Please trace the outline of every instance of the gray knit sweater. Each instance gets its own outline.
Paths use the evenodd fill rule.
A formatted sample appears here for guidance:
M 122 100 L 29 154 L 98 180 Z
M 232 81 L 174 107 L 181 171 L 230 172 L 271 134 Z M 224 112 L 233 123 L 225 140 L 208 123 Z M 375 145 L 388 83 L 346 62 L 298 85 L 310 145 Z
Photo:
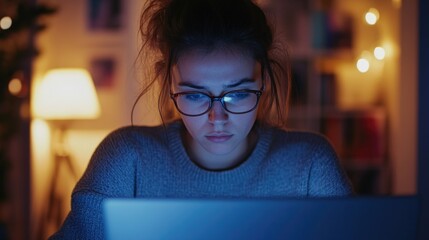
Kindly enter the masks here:
M 258 128 L 259 137 L 255 148 L 247 160 L 235 168 L 223 171 L 210 171 L 200 168 L 190 160 L 185 150 L 181 136 L 184 126 L 179 120 L 165 127 L 126 127 L 115 131 L 105 138 L 94 153 L 86 171 L 74 189 L 72 196 L 72 209 L 60 230 L 51 239 L 103 239 L 102 201 L 107 198 L 251 198 L 278 197 L 325 197 L 342 196 L 351 194 L 351 189 L 348 181 L 338 162 L 337 156 L 326 139 L 316 134 L 300 132 L 286 131 L 270 127 Z

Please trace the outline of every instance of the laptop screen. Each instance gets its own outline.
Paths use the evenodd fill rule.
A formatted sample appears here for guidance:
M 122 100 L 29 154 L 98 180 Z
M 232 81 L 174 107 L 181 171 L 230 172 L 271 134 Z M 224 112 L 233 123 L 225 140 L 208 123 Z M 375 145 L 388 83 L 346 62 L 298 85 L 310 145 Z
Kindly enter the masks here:
M 416 239 L 418 210 L 418 200 L 414 197 L 358 197 L 354 198 L 322 199 L 242 199 L 238 200 L 224 199 L 209 200 L 205 199 L 107 199 L 104 204 L 104 210 L 106 237 L 111 240 L 124 239 L 408 239 Z

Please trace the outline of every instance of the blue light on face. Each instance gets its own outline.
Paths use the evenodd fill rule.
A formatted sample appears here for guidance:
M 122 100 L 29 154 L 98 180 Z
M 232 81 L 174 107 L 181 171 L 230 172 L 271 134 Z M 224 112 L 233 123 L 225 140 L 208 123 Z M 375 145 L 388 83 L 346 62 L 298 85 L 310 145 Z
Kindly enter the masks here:
M 233 97 L 229 96 L 224 96 L 223 99 L 224 102 L 227 103 L 235 101 Z
M 185 94 L 184 96 L 186 100 L 187 101 L 192 102 L 196 102 L 207 101 L 209 99 L 208 96 L 205 95 L 201 93 L 194 93 L 190 94 Z

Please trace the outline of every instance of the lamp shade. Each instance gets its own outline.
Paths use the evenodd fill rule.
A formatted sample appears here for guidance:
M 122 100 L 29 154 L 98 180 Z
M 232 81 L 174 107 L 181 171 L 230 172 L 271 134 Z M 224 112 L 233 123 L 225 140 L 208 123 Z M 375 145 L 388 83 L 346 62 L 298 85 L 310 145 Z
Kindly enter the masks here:
M 90 74 L 85 69 L 56 69 L 48 71 L 41 82 L 35 86 L 33 112 L 36 116 L 44 119 L 51 120 L 89 119 L 97 118 L 100 113 L 100 106 L 94 85 Z

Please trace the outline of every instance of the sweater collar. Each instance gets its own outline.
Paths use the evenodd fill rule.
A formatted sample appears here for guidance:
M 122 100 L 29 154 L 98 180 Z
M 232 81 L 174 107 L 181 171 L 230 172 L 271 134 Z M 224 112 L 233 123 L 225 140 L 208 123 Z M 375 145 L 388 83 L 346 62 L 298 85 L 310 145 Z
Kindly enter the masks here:
M 230 178 L 239 178 L 245 176 L 251 176 L 258 171 L 259 168 L 266 158 L 271 141 L 273 132 L 272 127 L 255 125 L 258 136 L 258 140 L 254 149 L 248 158 L 242 163 L 236 167 L 231 169 L 220 171 L 212 171 L 204 169 L 196 165 L 189 157 L 185 149 L 181 133 L 184 129 L 184 125 L 182 121 L 179 120 L 172 123 L 167 126 L 168 142 L 173 158 L 181 168 L 187 174 L 192 177 L 199 178 L 203 177 L 212 180 L 230 180 Z

